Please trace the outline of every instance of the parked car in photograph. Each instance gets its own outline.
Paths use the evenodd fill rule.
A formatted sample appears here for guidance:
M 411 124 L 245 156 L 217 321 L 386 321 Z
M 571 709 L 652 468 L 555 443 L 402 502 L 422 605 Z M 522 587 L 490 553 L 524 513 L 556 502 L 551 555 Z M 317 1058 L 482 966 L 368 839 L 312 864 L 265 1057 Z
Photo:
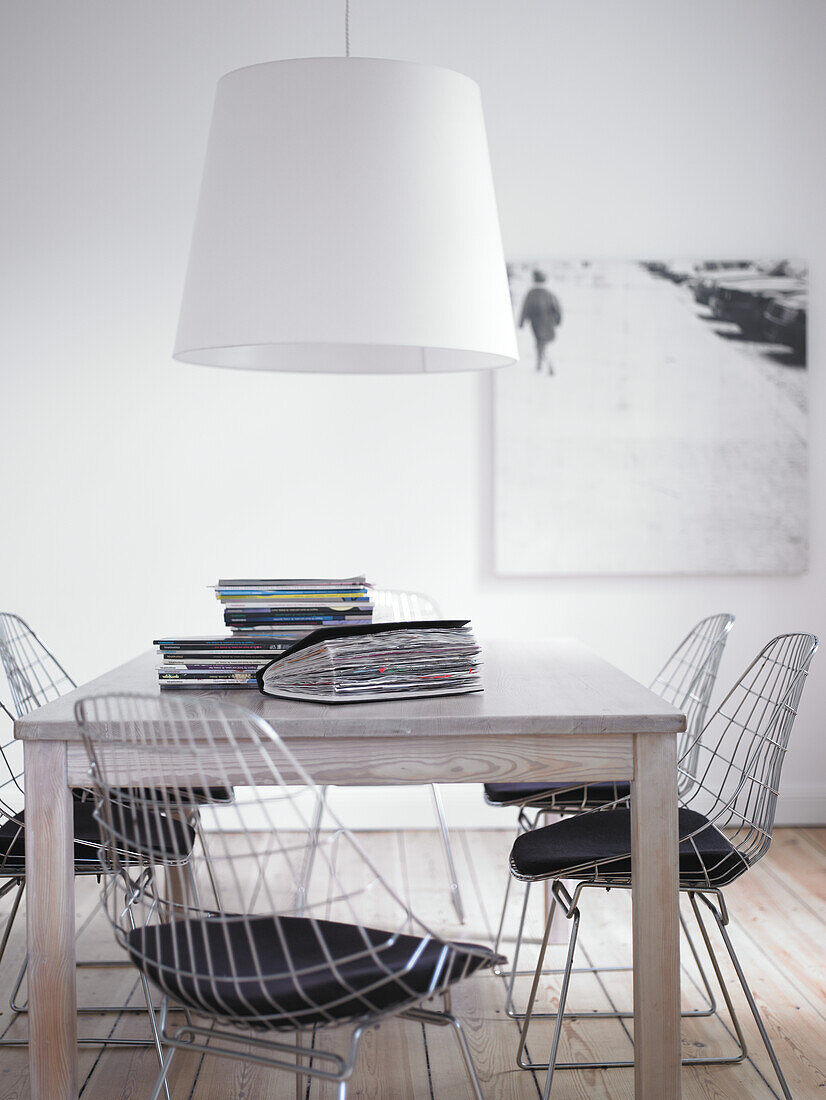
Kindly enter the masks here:
M 698 265 L 696 261 L 692 261 L 674 260 L 675 261 L 668 261 L 665 266 L 665 276 L 675 283 L 682 284 L 688 281 L 695 276 Z
M 680 285 L 693 279 L 698 269 L 702 264 L 692 260 L 669 260 L 665 261 L 644 261 L 643 266 L 653 275 L 669 280 Z
M 771 301 L 764 311 L 765 336 L 769 341 L 789 347 L 800 357 L 805 359 L 806 351 L 807 311 L 808 300 L 805 292 L 776 298 Z
M 797 275 L 771 276 L 758 276 L 746 279 L 721 281 L 715 287 L 709 303 L 714 317 L 720 320 L 736 323 L 745 336 L 757 339 L 764 337 L 765 327 L 764 312 L 773 300 L 803 293 L 807 290 L 805 271 L 798 270 Z
M 698 273 L 692 284 L 695 301 L 699 304 L 708 305 L 717 285 L 722 281 L 730 282 L 762 275 L 780 276 L 785 274 L 789 261 L 783 261 L 736 261 L 717 265 L 716 270 L 710 263 L 707 270 Z

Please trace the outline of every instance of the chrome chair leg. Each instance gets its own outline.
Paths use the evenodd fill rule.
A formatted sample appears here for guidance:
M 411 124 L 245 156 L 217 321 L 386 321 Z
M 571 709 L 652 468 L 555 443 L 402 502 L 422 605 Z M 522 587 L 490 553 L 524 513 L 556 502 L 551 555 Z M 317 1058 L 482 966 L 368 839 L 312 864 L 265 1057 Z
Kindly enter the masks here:
M 511 969 L 494 968 L 495 975 L 508 979 L 505 1010 L 509 1017 L 518 1021 L 524 1019 L 524 1014 L 514 1009 L 513 989 L 515 977 L 532 977 L 535 970 L 518 970 L 518 960 L 521 949 L 526 921 L 527 897 L 531 883 L 525 882 L 526 895 L 514 944 L 513 959 Z M 681 912 L 679 916 L 680 924 L 698 971 L 703 987 L 703 997 L 707 1003 L 704 1008 L 690 1009 L 680 1013 L 682 1018 L 705 1018 L 713 1016 L 717 1011 L 717 1004 L 714 992 L 685 918 Z M 633 1019 L 633 1010 L 612 1010 L 584 1014 L 573 1011 L 565 1014 L 569 1018 L 586 1015 L 590 1018 L 617 1019 Z M 632 973 L 633 967 L 629 965 L 612 966 L 586 966 L 575 968 L 573 972 L 598 975 L 606 973 Z M 507 901 L 507 889 L 494 950 L 499 951 Z M 543 976 L 556 976 L 565 974 L 564 968 L 550 968 L 543 971 Z M 554 1019 L 556 1012 L 536 1013 L 535 1018 Z M 513 879 L 509 875 L 508 890 Z
M 164 1071 L 165 1056 L 157 1023 L 152 998 L 151 989 L 147 977 L 141 971 L 140 978 L 144 995 L 155 1047 L 159 1062 L 161 1071 Z M 163 1083 L 163 1089 L 167 1100 L 171 1100 L 165 1073 Z
M 152 999 L 151 988 L 146 974 L 141 970 L 139 976 L 144 996 L 152 1034 L 161 1072 L 163 1073 L 165 1064 L 165 1057 Z M 166 1100 L 171 1100 L 167 1081 L 164 1073 L 163 1084 Z M 135 930 L 136 926 L 131 908 L 128 915 L 132 929 Z
M 143 1015 L 144 1007 L 137 1005 L 105 1005 L 77 1006 L 77 1015 L 121 1014 L 120 1013 Z M 23 959 L 9 998 L 9 1008 L 17 1015 L 28 1015 L 28 1001 L 19 1003 L 17 999 L 27 972 L 27 958 Z M 103 960 L 78 960 L 76 964 L 77 969 L 132 969 L 132 964 L 127 958 Z M 76 942 L 80 938 L 101 906 L 99 900 L 76 932 Z M 151 1045 L 150 1040 L 138 1040 L 128 1041 L 107 1039 L 106 1043 L 135 1046 Z M 13 908 L 12 917 L 16 914 L 25 884 L 23 879 Z M 11 926 L 7 924 L 0 954 L 0 961 L 2 959 Z M 103 1044 L 103 1040 L 83 1039 L 78 1041 L 88 1045 Z M 7 1045 L 25 1045 L 24 1041 L 8 1041 Z
M 194 817 L 194 826 L 197 838 L 201 845 L 202 850 L 204 854 L 204 861 L 211 888 L 216 905 L 220 906 L 220 895 L 218 890 L 217 881 L 207 845 L 200 814 L 196 811 Z
M 170 1067 L 176 1051 L 176 1047 L 171 1047 L 167 1052 L 162 1064 L 161 1070 L 155 1085 L 155 1087 L 151 1096 L 151 1100 L 159 1100 L 162 1090 L 167 1087 L 167 1079 Z
M 577 941 L 580 917 L 579 909 L 575 906 L 572 911 L 565 914 L 572 920 L 572 926 L 566 965 L 566 970 L 559 998 L 558 1012 L 554 1032 L 549 1059 L 548 1070 L 542 1100 L 549 1100 L 561 1031 L 571 972 Z M 548 932 L 551 923 L 549 918 L 548 923 Z
M 743 1061 L 747 1054 L 747 1046 L 740 1022 L 738 1018 L 705 925 L 698 907 L 695 894 L 689 891 L 689 899 L 708 954 L 732 1022 L 740 1049 L 739 1055 L 726 1059 L 717 1059 L 709 1060 L 709 1064 L 737 1064 Z M 703 1059 L 695 1059 L 695 1063 L 704 1063 Z
M 328 786 L 320 786 L 320 796 L 316 804 L 312 823 L 309 830 L 307 860 L 302 881 L 297 891 L 296 904 L 296 915 L 302 916 L 305 910 L 315 858 L 318 846 L 322 822 L 326 806 Z
M 484 1100 L 476 1070 L 464 1030 L 459 1019 L 446 1007 L 443 1011 L 414 1007 L 402 1013 L 402 1017 L 437 1026 L 450 1026 L 457 1038 L 474 1096 L 474 1100 Z
M 524 1021 L 520 1028 L 520 1040 L 516 1054 L 517 1065 L 522 1069 L 533 1068 L 533 1064 L 523 1062 L 522 1055 L 526 1045 L 529 1026 L 534 1014 L 534 1007 L 540 980 L 543 972 L 542 967 L 547 949 L 549 937 L 556 906 L 556 897 L 554 897 L 551 908 L 547 916 L 544 933 L 529 995 Z M 569 941 L 569 960 L 573 957 Z M 512 989 L 513 978 L 510 985 Z
M 440 832 L 442 845 L 448 876 L 448 880 L 453 904 L 460 922 L 465 924 L 465 914 L 456 870 L 451 841 L 446 819 L 441 792 L 437 784 L 431 783 L 430 787 L 435 812 Z
M 753 996 L 747 982 L 738 957 L 728 934 L 726 927 L 727 921 L 716 908 L 704 895 L 700 894 L 700 898 L 712 912 L 743 991 L 762 1039 L 765 1048 L 776 1074 L 784 1096 L 788 1100 L 792 1100 L 792 1096 Z
M 0 942 L 0 963 L 4 956 L 8 943 L 12 929 L 19 907 L 25 887 L 25 879 L 21 879 L 18 884 L 17 891 L 12 903 L 12 907 L 6 921 L 2 938 Z M 4 896 L 13 886 L 14 880 L 10 880 L 8 884 L 0 893 L 0 897 Z
M 500 944 L 502 939 L 511 887 L 514 880 L 512 875 L 508 874 L 505 893 L 504 896 L 493 951 L 498 954 L 500 950 Z M 502 976 L 505 972 L 498 966 L 493 969 L 498 976 Z
M 556 1018 L 556 1023 L 551 1052 L 551 1062 L 543 1100 L 547 1100 L 553 1075 L 558 1070 L 629 1068 L 634 1066 L 634 1060 L 556 1062 L 562 1022 L 565 1018 L 578 1018 L 582 1020 L 604 1017 L 606 1014 L 565 1012 L 570 976 L 574 972 L 573 961 L 580 920 L 578 901 L 581 890 L 591 884 L 580 884 L 572 898 L 561 882 L 555 880 L 553 888 L 554 898 L 560 903 L 566 916 L 574 921 L 563 976 L 563 980 L 556 1013 L 539 1013 L 533 1010 L 541 976 L 549 972 L 542 970 L 550 928 L 551 913 L 547 923 L 524 1020 L 521 1025 L 517 1062 L 520 1068 L 534 1070 L 546 1068 L 545 1064 L 524 1060 L 522 1056 L 527 1043 L 529 1025 L 532 1018 Z M 699 912 L 693 892 L 687 891 L 698 925 L 734 1029 L 739 1050 L 736 1055 L 702 1058 L 690 1057 L 682 1059 L 682 1065 L 729 1065 L 742 1063 L 747 1054 L 745 1038 L 706 928 Z M 703 894 L 699 895 L 711 910 L 723 933 L 724 942 L 728 939 L 723 929 L 724 919 Z M 785 1082 L 773 1057 L 772 1062 L 783 1086 Z M 754 1003 L 750 993 L 746 993 L 750 1006 Z M 621 1014 L 632 1018 L 634 1014 Z
M 520 974 L 518 963 L 523 940 L 523 934 L 530 894 L 531 883 L 529 881 L 526 885 L 518 931 L 513 956 L 512 966 L 507 987 L 505 1006 L 505 1011 L 508 1016 L 514 1017 L 513 1002 L 513 995 L 515 980 Z M 544 959 L 544 949 L 547 945 L 547 938 L 550 933 L 550 925 L 548 921 L 545 938 L 543 942 L 542 956 Z M 548 918 L 551 918 L 556 906 L 552 905 Z
M 450 1013 L 445 1013 L 447 1018 L 457 1038 L 465 1064 L 472 1089 L 476 1100 L 484 1100 L 477 1074 L 465 1033 L 460 1021 Z

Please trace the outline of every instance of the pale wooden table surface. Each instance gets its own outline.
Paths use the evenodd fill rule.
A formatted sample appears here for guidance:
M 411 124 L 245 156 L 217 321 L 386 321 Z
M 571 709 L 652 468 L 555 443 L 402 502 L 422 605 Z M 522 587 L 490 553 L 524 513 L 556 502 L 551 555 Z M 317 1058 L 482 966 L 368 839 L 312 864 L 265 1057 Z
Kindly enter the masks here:
M 539 643 L 491 642 L 483 645 L 483 694 L 335 707 L 266 698 L 253 691 L 209 692 L 255 710 L 271 724 L 318 783 L 369 784 L 511 780 L 631 780 L 632 830 L 636 1095 L 644 1100 L 679 1098 L 680 1052 L 676 781 L 676 735 L 685 728 L 685 717 L 642 686 L 573 640 Z M 68 1100 L 77 1094 L 77 1060 L 71 786 L 84 785 L 88 764 L 72 714 L 76 698 L 119 691 L 158 694 L 154 653 L 147 653 L 15 722 L 15 735 L 25 740 L 27 894 L 29 971 L 31 1097 L 35 1100 Z

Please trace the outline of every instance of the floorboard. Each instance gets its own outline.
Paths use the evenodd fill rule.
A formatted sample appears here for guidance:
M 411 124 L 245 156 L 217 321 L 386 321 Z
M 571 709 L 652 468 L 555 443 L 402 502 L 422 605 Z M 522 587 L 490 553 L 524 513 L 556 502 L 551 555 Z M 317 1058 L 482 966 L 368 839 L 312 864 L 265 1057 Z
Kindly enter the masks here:
M 826 1097 L 826 829 L 778 829 L 769 855 L 725 892 L 731 915 L 730 932 L 796 1098 Z M 506 830 L 455 831 L 453 836 L 467 923 L 459 925 L 451 903 L 438 836 L 433 830 L 360 834 L 358 839 L 399 900 L 370 886 L 371 874 L 346 846 L 329 847 L 330 858 L 317 865 L 312 898 L 329 916 L 344 918 L 335 882 L 365 887 L 361 911 L 366 923 L 397 926 L 401 906 L 409 905 L 426 925 L 449 938 L 491 944 L 498 924 L 511 836 Z M 472 1095 L 453 1031 L 406 1020 L 390 1020 L 363 1038 L 348 1097 L 381 1100 L 470 1100 Z M 539 1100 L 545 1073 L 520 1071 L 514 1064 L 519 1026 L 504 1013 L 505 979 L 486 972 L 456 988 L 452 1006 L 464 1025 L 486 1099 L 495 1100 Z M 173 1100 L 335 1100 L 335 1086 L 286 1073 L 222 1057 L 179 1053 L 174 1060 L 170 1083 Z M 632 1058 L 633 1021 L 588 1019 L 594 1010 L 631 1005 L 631 978 L 628 972 L 609 972 L 597 977 L 582 973 L 573 980 L 568 1004 L 582 1014 L 564 1025 L 562 1058 Z M 717 931 L 709 925 L 748 1042 L 749 1058 L 740 1066 L 685 1069 L 683 1076 L 685 1100 L 759 1100 L 779 1094 L 769 1063 Z M 158 1069 L 153 1049 L 85 1048 L 79 1053 L 83 1100 L 137 1100 L 150 1094 Z M 578 964 L 621 965 L 630 961 L 630 900 L 624 891 L 585 891 Z M 632 1070 L 559 1072 L 554 1083 L 553 1100 L 632 1100 Z M 110 958 L 119 955 L 104 913 L 96 911 L 98 885 L 91 879 L 78 881 L 78 925 L 92 915 L 77 949 L 81 958 Z M 135 971 L 85 969 L 79 977 L 79 998 L 86 1003 L 124 1000 L 142 1003 Z M 732 1048 L 731 1026 L 718 1016 L 684 1022 L 685 1053 L 714 1053 Z M 0 1058 L 0 1100 L 28 1100 L 26 1050 L 7 1048 Z M 107 1014 L 82 1018 L 81 1034 L 124 1037 L 149 1034 L 145 1015 Z M 0 971 L 0 1003 L 6 1006 L 25 946 L 25 898 Z M 535 960 L 543 917 L 539 890 L 529 909 L 528 940 L 520 966 Z M 702 1004 L 698 972 L 684 948 L 683 1008 Z M 553 1023 L 537 1019 L 531 1031 L 529 1053 L 538 1060 L 547 1055 Z M 27 1018 L 0 1010 L 0 1036 L 25 1038 Z M 346 1036 L 326 1029 L 303 1042 L 344 1053 Z M 544 978 L 540 994 L 546 1006 L 553 1008 L 559 979 Z M 505 931 L 513 936 L 521 894 L 514 892 Z M 566 946 L 553 945 L 550 957 L 561 966 Z M 529 979 L 517 979 L 516 991 L 524 1004 Z M 0 901 L 0 920 L 4 920 L 12 903 L 10 895 Z

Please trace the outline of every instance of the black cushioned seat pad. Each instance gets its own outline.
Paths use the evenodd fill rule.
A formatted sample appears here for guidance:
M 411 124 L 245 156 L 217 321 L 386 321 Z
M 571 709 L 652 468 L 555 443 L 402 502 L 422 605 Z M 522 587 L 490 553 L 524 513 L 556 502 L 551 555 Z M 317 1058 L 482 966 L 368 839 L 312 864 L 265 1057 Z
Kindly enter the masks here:
M 504 960 L 486 948 L 465 944 L 451 944 L 452 952 L 440 941 L 328 921 L 266 916 L 235 918 L 226 916 L 219 920 L 179 921 L 139 928 L 128 933 L 127 946 L 133 960 L 159 987 L 184 1004 L 259 1027 L 294 1029 L 296 1020 L 309 1025 L 335 1019 L 352 1018 L 415 1001 L 432 987 L 434 980 L 438 986 Z M 291 978 L 288 958 L 299 975 Z M 336 962 L 334 969 L 326 958 L 325 949 Z M 367 951 L 368 944 L 375 948 L 378 960 Z
M 615 856 L 622 857 L 600 869 L 600 877 L 631 876 L 630 850 L 631 846 L 630 810 L 621 808 L 577 815 L 520 835 L 514 843 L 510 858 L 511 867 L 518 876 L 530 878 L 551 876 L 581 878 L 592 878 L 592 872 L 586 869 L 580 873 L 566 874 L 569 869 Z M 725 885 L 747 869 L 747 865 L 723 835 L 714 828 L 702 814 L 682 807 L 679 811 L 678 833 L 683 837 L 702 829 L 697 835 L 682 841 L 679 848 L 679 871 L 682 883 L 704 882 L 706 872 L 713 885 Z
M 121 821 L 115 820 L 115 827 L 128 838 L 129 851 L 152 856 L 160 861 L 166 859 L 181 859 L 191 852 L 194 841 L 194 830 L 189 826 L 156 814 L 148 815 L 143 820 L 139 814 L 133 817 L 127 809 Z M 99 851 L 101 840 L 99 824 L 93 816 L 95 802 L 72 800 L 75 873 L 99 874 L 101 870 Z M 16 820 L 6 820 L 0 827 L 0 875 L 25 871 L 25 839 L 24 835 L 25 813 L 21 812 Z
M 627 780 L 615 782 L 598 782 L 572 787 L 570 783 L 488 783 L 484 785 L 485 796 L 490 803 L 504 806 L 529 804 L 534 807 L 573 806 L 590 807 L 612 802 L 630 796 L 630 784 Z
M 179 804 L 183 806 L 192 805 L 231 804 L 235 797 L 233 788 L 224 786 L 195 786 L 191 788 L 171 788 L 169 796 L 173 810 Z M 164 791 L 151 788 L 121 788 L 132 796 L 147 798 L 157 805 L 159 809 L 163 810 L 164 798 Z

